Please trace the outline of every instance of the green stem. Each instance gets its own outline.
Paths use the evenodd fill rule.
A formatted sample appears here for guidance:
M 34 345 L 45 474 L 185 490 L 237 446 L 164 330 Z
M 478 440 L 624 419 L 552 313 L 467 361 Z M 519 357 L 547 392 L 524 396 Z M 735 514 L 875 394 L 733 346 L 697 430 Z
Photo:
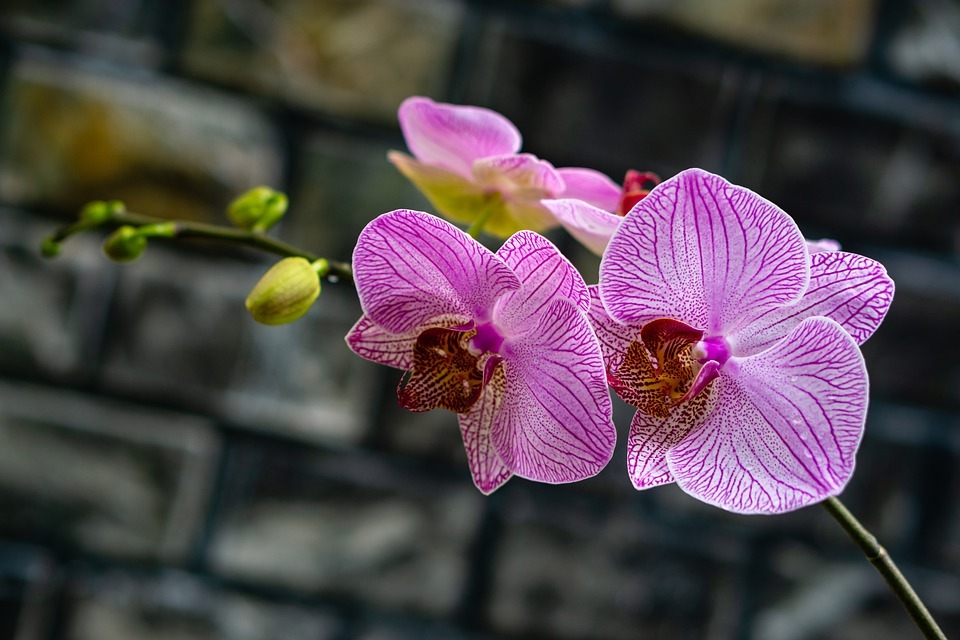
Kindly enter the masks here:
M 179 220 L 170 220 L 124 211 L 113 212 L 108 220 L 101 224 L 79 221 L 58 230 L 49 239 L 58 244 L 76 233 L 99 228 L 119 227 L 127 225 L 139 228 L 143 227 L 156 228 L 155 225 L 172 226 L 172 233 L 164 234 L 166 237 L 216 240 L 254 248 L 283 257 L 302 257 L 313 263 L 323 258 L 315 254 L 298 248 L 271 237 L 262 232 L 250 231 L 231 227 Z M 352 282 L 353 272 L 349 263 L 328 260 L 324 276 Z
M 824 507 L 861 549 L 867 559 L 885 579 L 890 588 L 906 609 L 916 625 L 928 640 L 946 640 L 946 637 L 922 601 L 886 551 L 878 542 L 875 536 L 866 529 L 836 497 L 830 497 L 823 503 Z

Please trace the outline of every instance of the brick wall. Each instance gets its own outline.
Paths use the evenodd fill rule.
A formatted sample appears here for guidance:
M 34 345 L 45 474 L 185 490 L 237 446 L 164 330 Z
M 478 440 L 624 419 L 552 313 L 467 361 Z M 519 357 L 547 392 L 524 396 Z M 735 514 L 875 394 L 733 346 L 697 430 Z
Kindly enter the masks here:
M 682 0 L 528 0 L 6 0 L 0 11 L 0 637 L 18 640 L 360 640 L 522 638 L 614 640 L 636 638 L 732 640 L 897 639 L 917 636 L 908 619 L 836 525 L 818 508 L 771 518 L 734 516 L 695 502 L 673 487 L 634 493 L 625 476 L 622 450 L 600 476 L 573 486 L 549 487 L 516 480 L 484 499 L 470 481 L 452 414 L 411 415 L 395 405 L 396 372 L 368 364 L 346 351 L 341 338 L 360 313 L 352 290 L 329 284 L 305 320 L 280 328 L 257 326 L 241 305 L 269 258 L 223 247 L 152 244 L 143 259 L 123 267 L 104 260 L 93 237 L 72 239 L 55 262 L 38 257 L 39 240 L 91 198 L 118 198 L 142 213 L 219 222 L 230 197 L 261 182 L 288 191 L 292 207 L 278 235 L 330 257 L 347 258 L 361 226 L 382 211 L 427 205 L 385 160 L 386 150 L 404 148 L 394 117 L 397 103 L 411 93 L 489 106 L 509 116 L 525 134 L 525 148 L 560 165 L 593 166 L 618 178 L 628 167 L 668 174 L 698 165 L 758 191 L 792 214 L 809 237 L 827 236 L 885 263 L 898 284 L 889 319 L 864 348 L 873 383 L 871 412 L 857 470 L 843 499 L 893 552 L 950 635 L 960 633 L 960 321 L 960 5 L 951 0 L 735 1 Z M 558 233 L 554 238 L 592 280 L 598 261 Z M 625 429 L 630 411 L 617 404 L 618 424 Z

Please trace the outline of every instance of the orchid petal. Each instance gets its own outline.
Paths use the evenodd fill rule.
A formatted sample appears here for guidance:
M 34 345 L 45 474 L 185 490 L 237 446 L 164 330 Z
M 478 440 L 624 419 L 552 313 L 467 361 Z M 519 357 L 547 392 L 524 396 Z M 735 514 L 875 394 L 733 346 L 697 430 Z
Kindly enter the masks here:
M 458 416 L 461 433 L 463 439 L 469 466 L 474 483 L 483 494 L 488 495 L 504 484 L 513 474 L 510 470 L 500 459 L 496 452 L 491 435 L 494 420 L 502 403 L 505 384 L 502 365 L 495 370 L 480 399 L 469 412 Z
M 670 415 L 666 418 L 652 416 L 638 410 L 632 421 L 628 438 L 627 459 L 628 475 L 635 489 L 642 490 L 673 482 L 674 478 L 669 468 L 666 457 L 668 451 L 680 442 L 704 420 L 710 399 L 708 394 L 702 394 L 690 401 L 672 409 Z
M 500 197 L 498 193 L 491 193 L 470 180 L 448 169 L 423 163 L 403 153 L 391 151 L 387 157 L 406 178 L 410 180 L 443 216 L 460 223 L 469 224 L 485 213 L 489 207 L 498 205 Z
M 566 199 L 545 200 L 540 203 L 552 212 L 557 221 L 578 241 L 598 256 L 602 256 L 614 232 L 618 229 L 623 218 L 581 200 Z
M 586 168 L 561 168 L 557 170 L 565 184 L 565 190 L 561 193 L 562 198 L 580 200 L 605 211 L 612 212 L 617 208 L 622 191 L 621 187 L 606 175 L 598 171 Z
M 627 324 L 642 324 L 657 317 L 672 317 L 716 335 L 778 307 L 800 299 L 809 282 L 809 259 L 804 240 L 793 220 L 773 204 L 749 190 L 731 184 L 720 177 L 698 169 L 689 169 L 658 185 L 627 215 L 611 239 L 600 268 L 601 297 L 611 318 Z
M 805 240 L 807 246 L 808 252 L 812 255 L 817 253 L 842 250 L 839 242 L 835 240 L 827 238 L 824 238 L 819 240 Z
M 355 353 L 364 358 L 380 364 L 405 370 L 411 369 L 413 364 L 413 349 L 420 330 L 415 330 L 402 334 L 395 334 L 385 331 L 373 322 L 368 316 L 364 315 L 357 322 L 349 332 L 346 337 L 347 344 Z
M 590 300 L 586 285 L 582 277 L 565 256 L 546 238 L 530 231 L 521 231 L 509 238 L 496 253 L 517 275 L 521 283 L 521 289 L 508 292 L 499 300 L 494 316 L 498 325 L 507 332 L 516 333 L 527 329 L 553 300 L 563 298 L 572 301 L 584 314 L 589 310 Z
M 501 188 L 506 193 L 519 190 L 532 201 L 547 197 L 556 197 L 564 188 L 564 182 L 551 163 L 530 154 L 525 153 L 481 158 L 475 161 L 472 167 L 472 174 L 476 181 L 482 185 Z
M 797 509 L 840 493 L 853 473 L 855 454 L 862 436 L 868 400 L 868 383 L 864 361 L 854 340 L 839 324 L 827 318 L 815 317 L 802 321 L 789 335 L 768 350 L 746 358 L 731 358 L 711 388 L 712 405 L 703 424 L 667 453 L 669 468 L 681 489 L 703 501 L 739 513 L 778 513 Z
M 364 313 L 376 324 L 386 331 L 402 334 L 424 327 L 431 321 L 444 316 L 460 317 L 464 323 L 489 317 L 497 300 L 507 291 L 519 288 L 519 279 L 503 261 L 462 231 L 429 214 L 406 210 L 398 210 L 380 216 L 367 225 L 360 235 L 353 257 L 355 283 Z
M 599 287 L 591 284 L 588 288 L 590 296 L 590 308 L 588 316 L 599 342 L 607 370 L 615 370 L 619 368 L 626 353 L 632 342 L 641 340 L 640 335 L 641 327 L 622 324 L 611 319 L 604 308 L 599 296 Z
M 737 355 L 748 355 L 759 352 L 771 346 L 806 318 L 816 316 L 828 317 L 837 322 L 860 344 L 870 337 L 885 317 L 893 298 L 894 284 L 881 263 L 863 256 L 842 252 L 831 251 L 817 253 L 811 256 L 811 281 L 806 293 L 800 301 L 768 313 L 731 335 L 730 340 Z
M 533 329 L 511 341 L 503 363 L 506 379 L 506 388 L 493 438 L 499 458 L 518 476 L 547 483 L 571 482 L 595 475 L 610 461 L 616 440 L 616 432 L 611 420 L 612 407 L 599 346 L 586 318 L 572 303 L 563 298 L 551 302 Z
M 407 146 L 415 157 L 423 163 L 440 166 L 455 172 L 464 177 L 470 177 L 473 162 L 479 158 L 516 153 L 520 148 L 522 140 L 520 133 L 510 121 L 496 112 L 481 107 L 453 105 L 435 102 L 425 97 L 411 97 L 403 101 L 398 112 L 399 121 Z

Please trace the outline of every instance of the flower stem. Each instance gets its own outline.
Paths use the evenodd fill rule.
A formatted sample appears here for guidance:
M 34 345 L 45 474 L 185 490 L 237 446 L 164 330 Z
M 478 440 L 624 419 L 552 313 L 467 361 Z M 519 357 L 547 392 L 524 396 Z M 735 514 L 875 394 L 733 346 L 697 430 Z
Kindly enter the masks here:
M 217 225 L 180 220 L 170 220 L 124 211 L 116 211 L 111 214 L 108 219 L 96 225 L 82 220 L 61 228 L 47 240 L 57 244 L 77 233 L 95 229 L 128 226 L 138 228 L 157 229 L 156 225 L 163 225 L 162 229 L 170 231 L 163 236 L 174 238 L 190 238 L 215 240 L 254 248 L 283 257 L 302 257 L 312 263 L 322 260 L 320 256 L 293 246 L 271 237 L 262 232 Z M 340 280 L 352 281 L 352 268 L 348 263 L 327 260 L 323 276 Z
M 890 588 L 906 609 L 916 625 L 928 640 L 946 640 L 946 637 L 922 601 L 886 551 L 878 542 L 875 536 L 866 529 L 836 497 L 830 497 L 823 503 L 824 507 L 861 549 L 867 559 L 885 579 Z

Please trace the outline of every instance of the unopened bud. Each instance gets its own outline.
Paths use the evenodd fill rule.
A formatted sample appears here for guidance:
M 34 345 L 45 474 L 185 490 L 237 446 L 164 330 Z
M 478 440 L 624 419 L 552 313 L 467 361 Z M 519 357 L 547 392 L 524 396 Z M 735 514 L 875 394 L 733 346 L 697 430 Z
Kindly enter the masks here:
M 147 245 L 147 238 L 132 226 L 124 226 L 119 228 L 107 237 L 103 245 L 103 253 L 113 261 L 126 262 L 133 261 L 142 255 Z
M 98 225 L 107 222 L 116 213 L 120 213 L 125 211 L 125 205 L 119 201 L 94 201 L 87 204 L 82 208 L 79 216 L 81 220 L 92 225 Z
M 53 258 L 58 256 L 62 249 L 62 244 L 53 238 L 46 238 L 41 245 L 41 252 L 44 257 L 49 258 Z
M 273 325 L 285 324 L 297 320 L 306 313 L 320 294 L 321 287 L 317 270 L 313 264 L 301 257 L 290 257 L 282 260 L 269 269 L 260 280 L 246 299 L 246 307 L 254 319 L 262 324 Z
M 268 229 L 281 219 L 287 209 L 288 204 L 287 195 L 267 187 L 262 186 L 251 189 L 236 199 L 228 206 L 227 214 L 233 224 L 240 228 L 257 231 L 264 231 Z

